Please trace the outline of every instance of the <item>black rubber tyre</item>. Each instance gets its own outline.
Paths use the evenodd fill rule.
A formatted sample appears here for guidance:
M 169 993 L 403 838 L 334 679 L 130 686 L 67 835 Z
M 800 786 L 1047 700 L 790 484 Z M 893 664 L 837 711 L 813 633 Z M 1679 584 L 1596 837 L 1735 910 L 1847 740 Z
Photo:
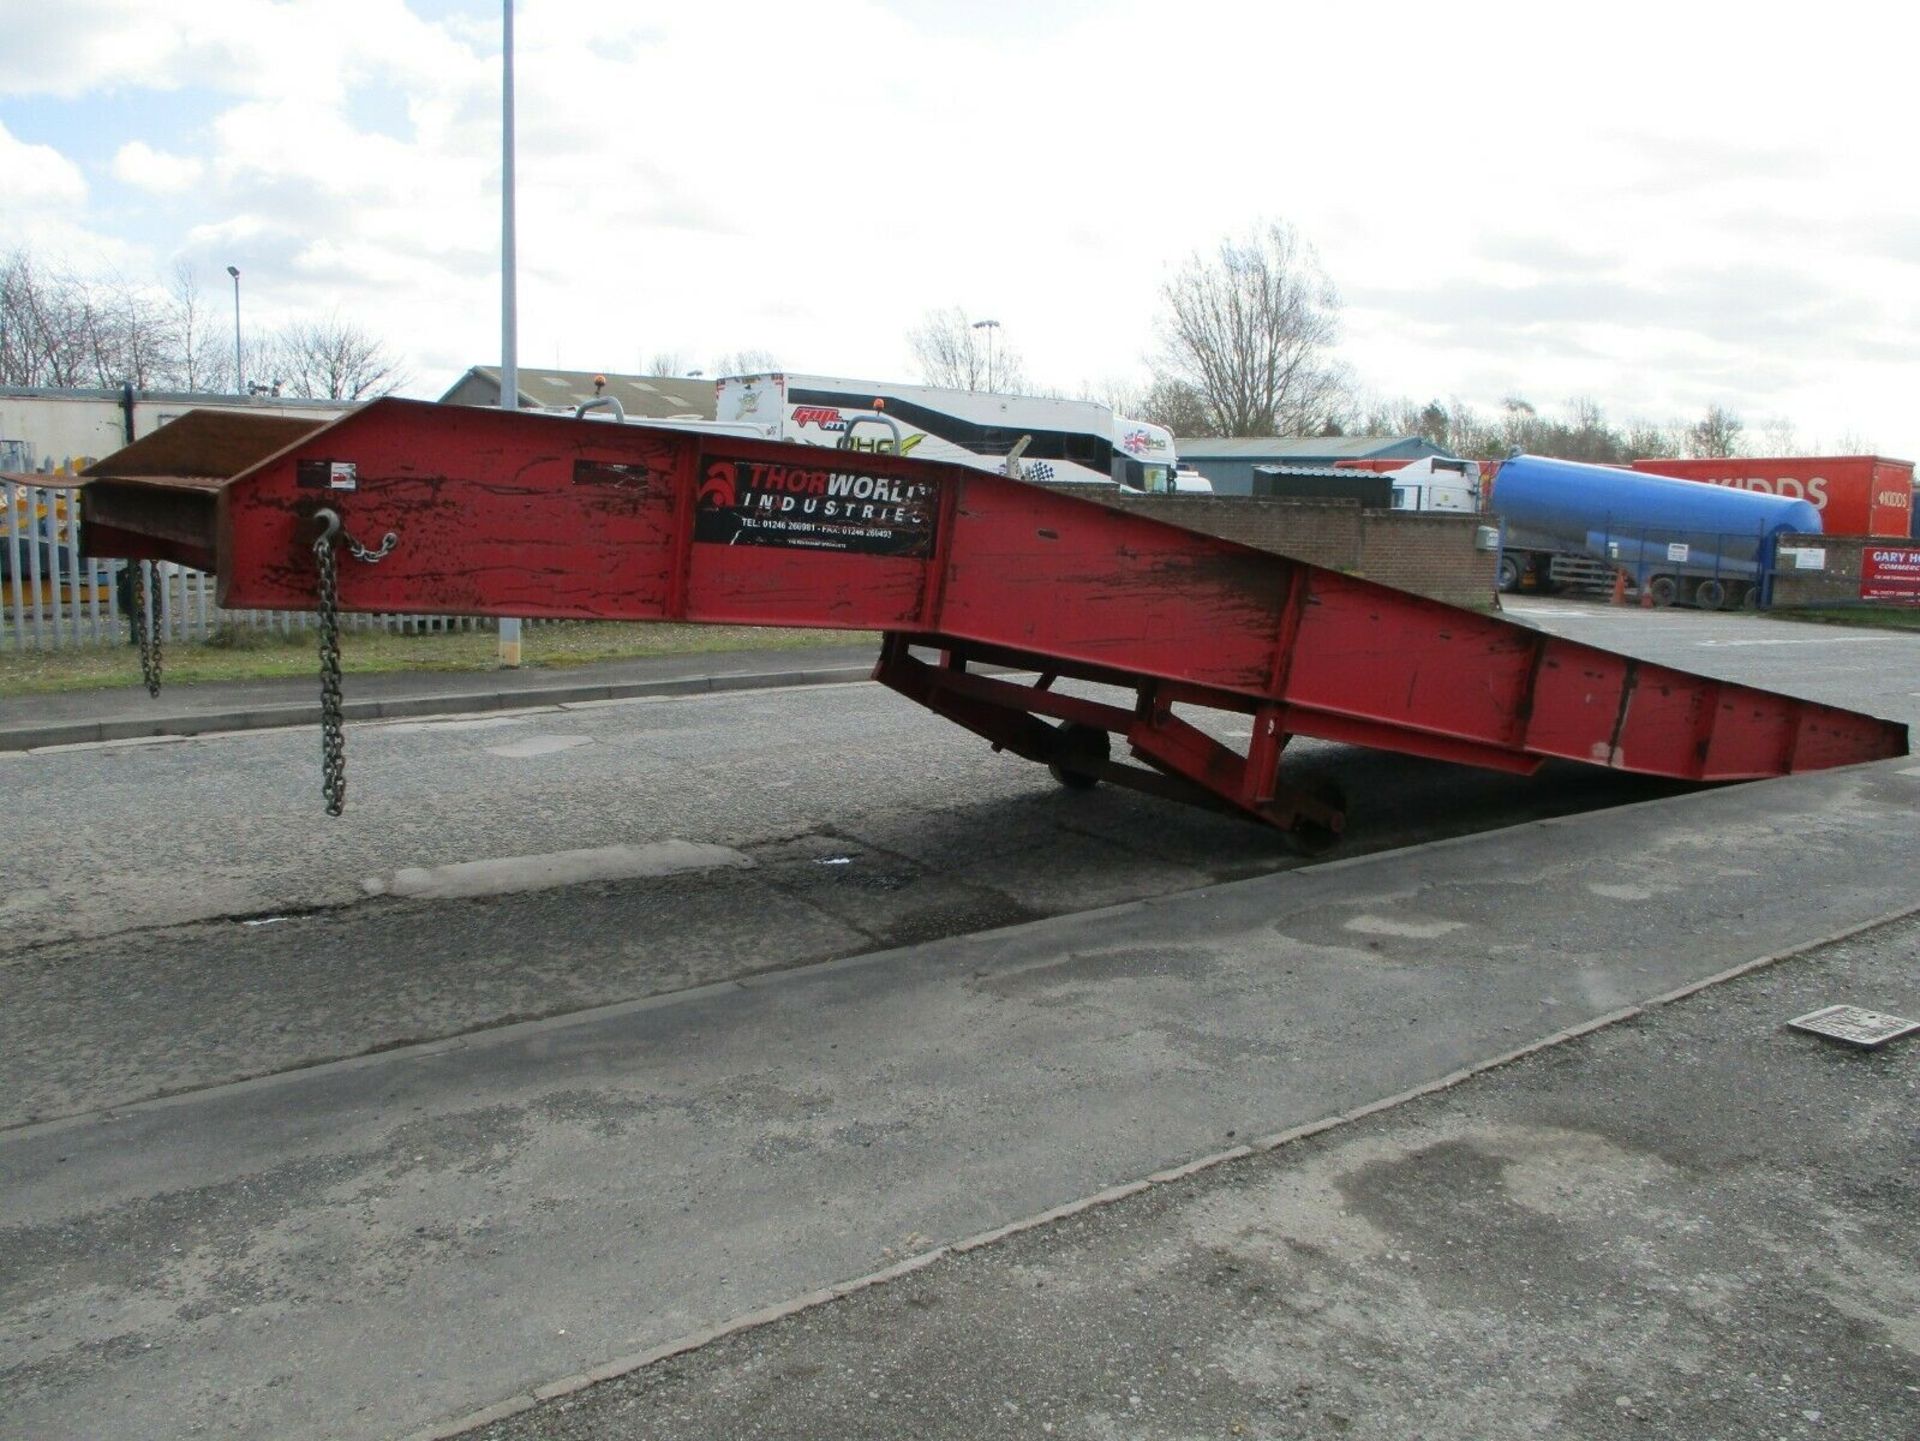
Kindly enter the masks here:
M 1760 589 L 1758 585 L 1747 585 L 1743 590 L 1738 600 L 1739 609 L 1751 612 L 1757 612 L 1760 607 Z
M 1652 605 L 1657 608 L 1664 608 L 1673 605 L 1678 595 L 1678 585 L 1672 576 L 1655 576 L 1648 584 L 1648 592 Z
M 1049 772 L 1060 785 L 1073 790 L 1089 790 L 1098 783 L 1101 773 L 1111 756 L 1111 742 L 1107 730 L 1071 722 L 1065 722 L 1056 728 L 1054 758 L 1049 764 Z
M 1502 593 L 1516 593 L 1520 587 L 1523 570 L 1519 557 L 1511 555 L 1502 555 L 1498 564 L 1497 581 L 1498 590 Z
M 1283 837 L 1286 847 L 1295 854 L 1304 857 L 1316 857 L 1327 853 L 1339 844 L 1342 834 L 1324 826 L 1300 819 Z M 1336 783 L 1324 778 L 1314 778 L 1303 782 L 1299 788 L 1307 794 L 1344 814 L 1346 810 L 1346 799 L 1343 791 Z
M 1726 587 L 1720 582 L 1712 578 L 1700 581 L 1694 592 L 1694 603 L 1697 608 L 1707 611 L 1716 611 L 1724 608 L 1727 598 Z

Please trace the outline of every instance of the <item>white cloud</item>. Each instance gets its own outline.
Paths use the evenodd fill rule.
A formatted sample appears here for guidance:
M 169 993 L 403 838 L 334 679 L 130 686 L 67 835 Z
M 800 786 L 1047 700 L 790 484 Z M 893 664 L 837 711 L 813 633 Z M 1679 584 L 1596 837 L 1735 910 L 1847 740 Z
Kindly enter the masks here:
M 7 210 L 17 214 L 39 207 L 80 207 L 87 200 L 87 185 L 80 169 L 51 146 L 24 142 L 15 137 L 4 123 L 0 121 L 0 175 L 6 176 Z
M 74 268 L 83 271 L 112 268 L 125 253 L 126 248 L 86 226 L 89 187 L 79 167 L 50 146 L 20 141 L 0 118 L 0 176 L 5 177 L 5 202 L 0 205 L 0 253 L 23 247 L 63 269 Z
M 959 303 L 993 315 L 1043 383 L 1143 375 L 1160 283 L 1185 257 L 1270 216 L 1296 221 L 1349 299 L 1347 359 L 1374 390 L 1493 403 L 1512 390 L 1549 405 L 1576 393 L 1661 420 L 1716 400 L 1753 415 L 1789 414 L 1805 435 L 1853 429 L 1892 449 L 1920 450 L 1898 359 L 1920 340 L 1920 231 L 1894 185 L 1906 172 L 1904 100 L 1893 86 L 1824 94 L 1807 77 L 1851 73 L 1853 39 L 1881 12 L 1835 0 L 1814 29 L 1793 32 L 1624 0 L 1598 25 L 1523 6 L 1364 3 L 1319 9 L 1230 0 L 984 3 L 735 0 L 724 7 L 640 0 L 582 15 L 565 0 L 522 0 L 517 11 L 522 361 L 626 368 L 653 352 L 769 347 L 795 368 L 884 375 L 905 371 L 904 331 L 927 309 Z M 0 133 L 0 168 L 38 175 L 39 210 L 68 216 L 110 242 L 142 245 L 156 273 L 176 254 L 241 267 L 260 323 L 335 310 L 388 334 L 428 390 L 497 353 L 498 0 L 429 22 L 397 0 L 232 0 L 161 9 L 127 0 L 73 0 L 8 18 L 9 48 L 25 58 L 0 70 L 1 121 L 48 95 L 164 96 L 189 88 L 195 127 L 125 135 L 104 175 Z
M 461 48 L 446 29 L 420 19 L 400 0 L 197 0 L 187 5 L 152 5 L 143 0 L 64 0 L 58 4 L 12 4 L 5 19 L 9 52 L 18 62 L 0 67 L 0 94 L 75 96 L 139 89 L 211 88 L 238 95 L 334 97 L 374 72 L 427 78 Z
M 129 185 L 158 194 L 177 194 L 188 190 L 198 183 L 205 171 L 205 163 L 199 158 L 178 156 L 153 149 L 143 141 L 136 140 L 123 145 L 115 155 L 112 165 L 112 175 Z

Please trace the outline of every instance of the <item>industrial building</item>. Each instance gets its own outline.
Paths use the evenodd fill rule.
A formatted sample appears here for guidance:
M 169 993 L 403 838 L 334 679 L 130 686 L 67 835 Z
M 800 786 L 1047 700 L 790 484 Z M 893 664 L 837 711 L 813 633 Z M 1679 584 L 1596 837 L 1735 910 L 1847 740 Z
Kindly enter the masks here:
M 1212 484 L 1216 494 L 1245 496 L 1253 494 L 1253 469 L 1257 464 L 1315 468 L 1330 467 L 1340 460 L 1416 460 L 1430 456 L 1447 456 L 1451 453 L 1422 437 L 1194 437 L 1176 437 L 1178 459 L 1197 468 Z

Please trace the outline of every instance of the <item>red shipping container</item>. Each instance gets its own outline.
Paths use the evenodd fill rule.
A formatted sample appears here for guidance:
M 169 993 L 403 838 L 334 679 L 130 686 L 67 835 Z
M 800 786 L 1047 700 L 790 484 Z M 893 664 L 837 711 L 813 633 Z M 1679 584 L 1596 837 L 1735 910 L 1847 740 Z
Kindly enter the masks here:
M 1638 471 L 1809 500 L 1821 512 L 1825 534 L 1909 537 L 1912 518 L 1914 463 L 1874 456 L 1769 458 L 1741 457 L 1706 459 L 1660 458 L 1637 460 L 1631 466 Z

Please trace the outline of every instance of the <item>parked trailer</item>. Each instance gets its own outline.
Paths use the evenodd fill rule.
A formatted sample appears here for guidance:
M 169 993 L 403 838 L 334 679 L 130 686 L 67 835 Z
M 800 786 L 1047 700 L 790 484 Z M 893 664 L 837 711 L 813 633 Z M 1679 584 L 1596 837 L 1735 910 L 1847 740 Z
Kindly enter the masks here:
M 1819 534 L 1821 517 L 1809 501 L 1723 489 L 1622 469 L 1523 455 L 1503 461 L 1494 479 L 1490 508 L 1502 521 L 1503 551 L 1499 572 L 1500 590 L 1511 592 L 1529 583 L 1546 590 L 1569 578 L 1602 577 L 1621 571 L 1657 605 L 1685 602 L 1706 609 L 1763 603 L 1777 537 L 1791 533 Z
M 1178 468 L 1171 430 L 1125 417 L 1099 402 L 777 372 L 724 378 L 716 382 L 716 418 L 722 422 L 754 425 L 765 439 L 868 452 L 885 451 L 979 467 L 1041 483 L 1093 483 L 1152 493 L 1183 491 L 1211 493 L 1212 486 L 1192 468 Z
M 1103 780 L 1273 824 L 1305 851 L 1333 844 L 1345 825 L 1342 799 L 1284 773 L 1281 752 L 1296 734 L 1525 774 L 1554 757 L 1632 772 L 1713 782 L 1776 775 L 1906 754 L 1906 727 L 1852 712 L 1687 674 L 990 472 L 887 454 L 844 454 L 734 437 L 384 399 L 295 438 L 247 429 L 239 416 L 193 416 L 92 467 L 83 493 L 84 535 L 96 554 L 170 559 L 215 570 L 225 606 L 380 611 L 872 629 L 886 633 L 875 678 L 1079 789 Z M 1225 746 L 1179 712 L 1202 707 L 1251 718 L 1245 752 Z M 1064 677 L 1131 692 L 1124 705 L 1054 688 Z M 340 732 L 322 725 L 330 766 Z M 983 675 L 975 664 L 1012 667 L 1015 675 Z
M 1823 534 L 1898 537 L 1912 534 L 1914 463 L 1877 456 L 1808 457 L 1658 458 L 1633 461 L 1635 471 L 1793 499 L 1805 499 L 1821 513 Z

